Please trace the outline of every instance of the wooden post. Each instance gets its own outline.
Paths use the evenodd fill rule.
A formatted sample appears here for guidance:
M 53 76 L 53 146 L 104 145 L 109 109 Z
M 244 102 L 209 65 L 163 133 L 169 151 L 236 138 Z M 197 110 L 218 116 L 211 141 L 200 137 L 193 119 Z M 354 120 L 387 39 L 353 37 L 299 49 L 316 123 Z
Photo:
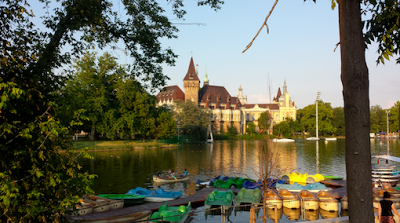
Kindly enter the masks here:
M 275 223 L 278 223 L 278 208 L 277 207 L 279 206 L 275 206 L 274 210 L 275 214 Z
M 250 211 L 250 221 L 248 222 L 253 223 L 257 222 L 256 221 L 255 213 L 255 209 L 254 205 L 252 205 Z

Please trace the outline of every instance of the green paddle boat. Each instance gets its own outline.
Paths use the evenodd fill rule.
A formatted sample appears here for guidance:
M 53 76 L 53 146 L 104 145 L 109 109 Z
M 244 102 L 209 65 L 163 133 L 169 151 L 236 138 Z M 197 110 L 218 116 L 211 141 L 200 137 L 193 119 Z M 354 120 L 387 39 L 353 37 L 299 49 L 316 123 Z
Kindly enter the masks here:
M 232 188 L 230 189 L 238 188 L 242 188 L 243 183 L 248 180 L 251 181 L 255 182 L 254 180 L 246 178 L 242 178 L 243 177 L 239 178 L 229 178 L 227 181 L 217 180 L 214 182 L 213 186 L 217 188 Z
M 99 194 L 98 196 L 100 197 L 117 200 L 124 200 L 124 207 L 132 206 L 134 205 L 141 204 L 144 202 L 145 196 L 141 195 L 131 194 Z
M 211 206 L 231 206 L 235 195 L 234 194 L 232 191 L 233 190 L 224 191 L 220 191 L 216 189 L 215 190 L 207 196 L 209 197 L 205 199 L 205 203 L 206 208 L 211 208 Z
M 187 206 L 182 205 L 178 207 L 169 207 L 167 202 L 166 201 L 165 205 L 161 205 L 158 210 L 157 212 L 153 213 L 151 217 L 150 222 L 164 222 L 177 223 L 181 223 L 186 222 L 186 221 L 189 216 L 189 215 L 191 208 L 191 203 L 189 202 Z
M 244 203 L 259 203 L 261 198 L 261 192 L 259 188 L 253 189 L 248 189 L 242 188 L 237 194 L 237 195 L 235 198 L 235 203 L 236 205 L 240 205 Z
M 335 176 L 327 175 L 323 175 L 325 181 L 332 180 L 343 180 L 343 177 Z

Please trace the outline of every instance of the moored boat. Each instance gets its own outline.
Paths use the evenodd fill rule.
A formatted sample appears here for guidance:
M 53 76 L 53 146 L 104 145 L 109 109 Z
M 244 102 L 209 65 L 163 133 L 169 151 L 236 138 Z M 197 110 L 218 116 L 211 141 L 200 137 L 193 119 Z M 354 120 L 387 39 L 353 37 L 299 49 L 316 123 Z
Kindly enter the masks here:
M 318 210 L 319 206 L 319 202 L 317 198 L 311 192 L 307 190 L 302 190 L 299 195 L 300 199 L 301 197 L 301 202 L 303 209 L 308 210 Z
M 124 207 L 133 206 L 133 205 L 142 204 L 144 201 L 145 196 L 133 194 L 99 194 L 98 196 L 100 197 L 117 200 L 123 201 L 124 205 Z
M 132 195 L 133 194 L 145 196 L 144 201 L 149 202 L 164 202 L 169 200 L 173 200 L 181 196 L 182 196 L 182 191 L 164 191 L 164 189 L 160 188 L 157 190 L 149 190 L 141 187 L 137 187 L 137 188 L 129 190 L 126 194 L 128 195 Z
M 335 141 L 338 139 L 335 137 L 331 137 L 329 138 L 325 138 L 326 141 Z
M 110 206 L 108 202 L 104 201 L 97 201 L 91 200 L 87 198 L 83 198 L 85 199 L 81 199 L 80 201 L 83 206 L 92 206 L 92 212 L 95 213 L 108 211 L 110 210 Z
M 279 191 L 279 195 L 282 199 L 283 203 L 283 206 L 287 208 L 300 208 L 301 206 L 300 198 L 295 194 L 285 189 L 280 189 Z
M 187 181 L 189 180 L 189 176 L 183 177 L 179 177 L 177 176 L 173 178 L 164 178 L 157 176 L 154 175 L 153 177 L 153 181 L 156 182 L 167 183 L 171 183 L 181 181 Z
M 394 186 L 399 182 L 400 182 L 400 172 L 398 169 L 396 164 L 392 164 L 388 161 L 400 162 L 400 158 L 398 157 L 387 155 L 378 155 L 373 157 L 377 157 L 377 161 L 376 163 L 372 163 L 372 168 L 371 172 L 372 176 L 372 181 L 377 184 L 388 183 Z M 382 164 L 380 163 L 380 159 L 382 159 L 386 161 Z
M 287 181 L 285 182 L 289 182 L 308 183 L 315 183 L 324 180 L 323 174 L 322 176 L 321 174 L 309 175 L 307 172 L 303 174 L 298 172 L 292 172 L 290 173 L 284 174 L 281 178 L 281 179 Z
M 169 207 L 167 202 L 166 201 L 165 205 L 161 205 L 158 210 L 157 212 L 153 213 L 151 217 L 150 222 L 163 222 L 178 223 L 182 223 L 187 221 L 191 208 L 191 203 L 189 202 L 187 206 L 181 205 L 182 206 L 173 207 Z
M 248 189 L 242 188 L 237 194 L 237 196 L 235 196 L 235 203 L 236 205 L 240 205 L 244 203 L 259 203 L 261 198 L 261 192 L 259 188 L 253 189 Z
M 346 194 L 344 197 L 342 197 L 341 201 L 340 199 L 341 205 L 341 209 L 344 210 L 348 210 L 348 198 Z
M 338 202 L 338 200 L 331 196 L 328 192 L 324 191 L 320 191 L 319 193 L 318 191 L 317 197 L 319 201 L 319 205 L 320 209 L 328 211 L 338 211 L 339 207 Z
M 272 209 L 274 209 L 276 207 L 277 209 L 281 209 L 282 208 L 282 204 L 283 202 L 281 196 L 275 191 L 271 189 L 267 189 L 266 193 L 267 193 L 264 197 L 267 199 L 263 201 L 266 202 L 267 208 Z
M 233 190 L 224 191 L 220 191 L 216 189 L 212 192 L 211 192 L 205 200 L 204 204 L 206 207 L 207 208 L 211 208 L 211 206 L 231 206 L 233 202 L 235 196 L 232 191 Z
M 325 181 L 332 180 L 343 180 L 343 177 L 336 176 L 330 175 L 323 175 Z
M 285 138 L 279 139 L 275 138 L 271 141 L 274 142 L 295 142 L 295 140 L 293 139 L 289 139 Z
M 104 201 L 108 203 L 111 211 L 112 210 L 122 208 L 124 207 L 124 201 L 119 200 L 110 198 L 107 198 L 99 196 L 94 195 L 90 195 L 86 197 L 93 201 L 99 202 L 103 202 Z

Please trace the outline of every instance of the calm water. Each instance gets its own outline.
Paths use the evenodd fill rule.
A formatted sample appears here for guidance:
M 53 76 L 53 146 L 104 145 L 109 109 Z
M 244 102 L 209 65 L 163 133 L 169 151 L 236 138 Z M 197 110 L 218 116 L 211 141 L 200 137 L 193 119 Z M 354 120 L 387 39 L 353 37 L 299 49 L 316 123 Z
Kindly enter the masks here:
M 107 193 L 125 193 L 129 190 L 137 187 L 154 188 L 162 187 L 166 190 L 183 190 L 184 196 L 188 196 L 195 193 L 197 188 L 195 184 L 196 179 L 207 180 L 218 175 L 235 176 L 246 176 L 257 179 L 255 172 L 258 168 L 258 149 L 261 145 L 262 141 L 246 140 L 236 141 L 217 141 L 212 144 L 185 144 L 180 147 L 161 149 L 132 150 L 114 151 L 90 152 L 94 159 L 90 160 L 82 160 L 83 169 L 98 175 L 92 186 L 96 194 Z M 345 139 L 339 139 L 335 142 L 297 140 L 293 143 L 268 143 L 269 149 L 278 155 L 279 165 L 286 167 L 290 170 L 296 170 L 303 173 L 307 172 L 311 174 L 320 173 L 324 175 L 333 175 L 345 177 Z M 152 176 L 159 171 L 167 171 L 170 167 L 179 175 L 186 168 L 191 175 L 189 182 L 179 182 L 172 184 L 157 185 L 152 183 Z M 323 216 L 334 217 L 342 213 L 300 213 L 300 210 L 282 209 L 278 216 L 283 215 L 278 222 L 285 222 L 308 221 L 302 219 L 314 219 Z M 386 153 L 400 157 L 400 146 L 399 139 L 385 140 L 371 139 L 371 155 Z M 203 207 L 197 207 L 193 212 L 193 222 L 222 222 L 221 216 L 217 213 L 206 213 Z M 245 210 L 235 210 L 228 216 L 231 222 L 249 222 L 249 212 Z

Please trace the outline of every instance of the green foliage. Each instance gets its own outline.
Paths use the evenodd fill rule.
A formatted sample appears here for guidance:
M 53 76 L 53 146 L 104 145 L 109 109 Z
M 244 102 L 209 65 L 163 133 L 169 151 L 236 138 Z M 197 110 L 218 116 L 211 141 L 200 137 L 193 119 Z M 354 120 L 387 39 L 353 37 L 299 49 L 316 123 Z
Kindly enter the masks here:
M 270 124 L 269 114 L 266 112 L 262 112 L 258 120 L 258 124 L 261 129 L 267 130 L 269 128 Z
M 319 101 L 318 104 L 318 125 L 319 133 L 322 135 L 331 135 L 335 133 L 336 132 L 336 128 L 332 125 L 333 113 L 330 103 L 324 103 L 323 101 Z M 301 110 L 301 118 L 300 122 L 304 127 L 306 132 L 310 132 L 314 136 L 316 132 L 316 106 L 317 105 L 313 104 L 306 107 Z
M 333 126 L 336 130 L 335 135 L 345 136 L 345 125 L 344 108 L 342 107 L 335 107 L 337 108 L 333 108 L 333 115 L 332 124 Z
M 247 134 L 251 136 L 253 136 L 255 133 L 256 129 L 256 125 L 254 123 L 250 122 L 247 123 L 246 134 Z
M 377 51 L 379 55 L 377 60 L 377 64 L 381 63 L 384 64 L 385 59 L 388 60 L 394 54 L 400 55 L 400 36 L 399 30 L 400 24 L 400 9 L 398 1 L 384 1 L 370 0 L 365 2 L 366 8 L 365 13 L 371 15 L 371 18 L 366 20 L 364 23 L 366 31 L 364 35 L 365 42 L 368 44 L 372 44 L 372 42 L 378 42 L 378 49 Z M 400 63 L 400 56 L 397 59 L 397 63 Z
M 397 101 L 394 105 L 394 106 L 390 108 L 389 119 L 389 128 L 391 132 L 395 132 L 399 131 L 399 117 L 400 101 Z
M 211 123 L 210 114 L 208 110 L 204 109 L 200 109 L 193 101 L 187 100 L 186 102 L 180 101 L 175 101 L 174 112 L 174 117 L 181 125 L 180 129 L 184 135 L 188 135 L 192 139 L 206 139 L 207 127 Z
M 371 106 L 370 111 L 370 131 L 376 133 L 378 133 L 382 131 L 386 132 L 386 112 L 382 109 L 380 105 L 375 105 L 377 106 Z
M 278 136 L 281 137 L 287 138 L 291 137 L 292 133 L 292 128 L 291 130 L 289 123 L 287 121 L 283 121 L 274 126 L 273 134 Z
M 156 131 L 156 137 L 159 138 L 163 139 L 166 138 L 172 138 L 177 132 L 177 126 L 175 121 L 173 118 L 171 113 L 166 111 L 163 111 L 157 118 L 156 126 L 157 124 Z
M 228 127 L 228 131 L 227 134 L 230 140 L 231 139 L 235 139 L 237 137 L 238 133 L 237 129 L 232 123 L 230 127 Z

